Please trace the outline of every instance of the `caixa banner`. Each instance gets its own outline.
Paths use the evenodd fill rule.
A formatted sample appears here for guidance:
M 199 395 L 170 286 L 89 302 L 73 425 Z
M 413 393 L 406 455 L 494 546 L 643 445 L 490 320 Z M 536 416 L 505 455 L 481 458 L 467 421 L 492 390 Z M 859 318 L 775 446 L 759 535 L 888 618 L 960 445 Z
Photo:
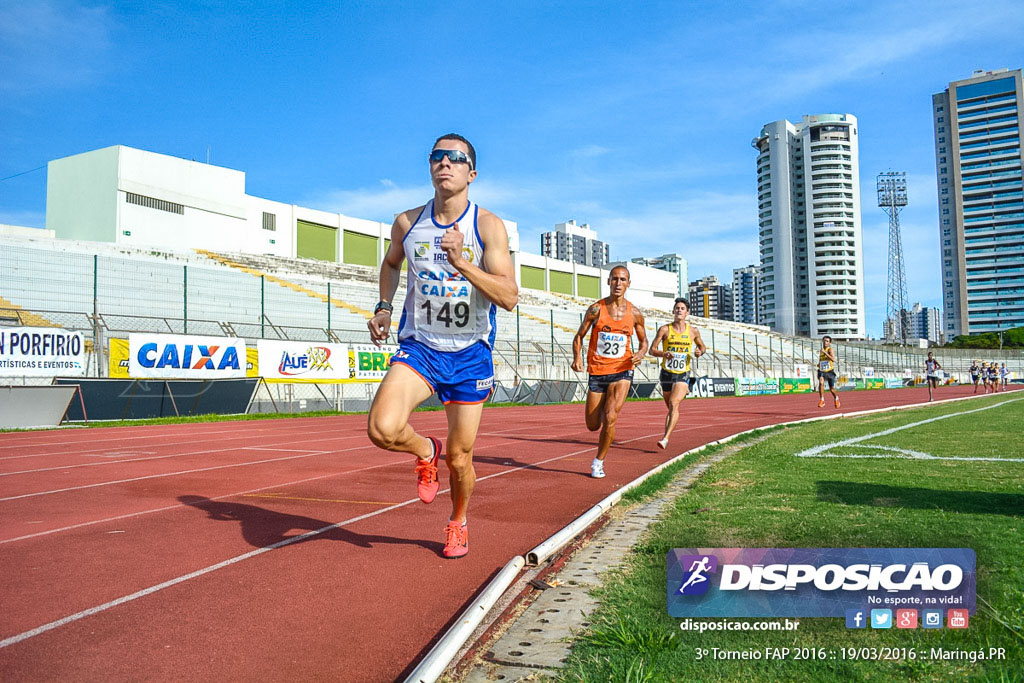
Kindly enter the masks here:
M 690 548 L 671 550 L 667 556 L 667 609 L 672 617 L 845 617 L 847 609 L 902 608 L 960 608 L 974 614 L 976 578 L 974 550 L 966 548 Z
M 246 376 L 246 347 L 243 339 L 238 338 L 210 337 L 183 335 L 133 334 L 129 334 L 129 376 L 133 378 L 176 378 L 180 379 L 197 378 L 240 378 Z

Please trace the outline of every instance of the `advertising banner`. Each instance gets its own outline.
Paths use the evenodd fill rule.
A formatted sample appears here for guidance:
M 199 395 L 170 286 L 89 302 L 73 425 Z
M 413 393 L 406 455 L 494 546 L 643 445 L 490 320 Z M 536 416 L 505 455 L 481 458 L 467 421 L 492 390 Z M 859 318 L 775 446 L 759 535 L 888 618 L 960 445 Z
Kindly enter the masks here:
M 870 378 L 875 376 L 875 371 L 874 367 L 866 366 L 863 369 L 863 374 L 865 378 Z
M 129 378 L 169 378 L 192 379 L 243 378 L 246 374 L 246 347 L 243 339 L 238 338 L 132 333 L 129 337 Z
M 735 380 L 736 386 L 736 395 L 741 396 L 779 394 L 780 392 L 778 378 L 752 378 L 742 377 Z
M 717 396 L 732 396 L 736 394 L 736 381 L 732 378 L 720 378 L 700 377 L 695 379 L 686 398 L 709 398 Z
M 383 345 L 379 347 L 371 344 L 361 345 L 352 345 L 352 351 L 349 362 L 349 378 L 362 381 L 372 380 L 381 381 L 386 374 L 392 355 L 399 350 L 397 345 Z
M 349 378 L 349 367 L 348 346 L 343 344 L 271 340 L 257 340 L 258 367 L 266 382 L 340 382 Z
M 80 333 L 57 328 L 21 327 L 0 328 L 0 376 L 15 377 L 84 376 L 86 367 L 84 336 Z
M 811 366 L 806 364 L 794 364 L 794 373 L 797 378 L 811 378 Z
M 810 378 L 801 378 L 780 378 L 780 393 L 784 394 L 799 393 L 806 393 L 812 391 L 812 383 Z
M 898 608 L 964 610 L 974 615 L 976 602 L 975 551 L 966 548 L 689 548 L 670 550 L 667 555 L 667 609 L 672 617 L 849 617 L 855 612 L 861 614 L 858 627 L 863 627 L 869 614 L 880 622 Z
M 901 378 L 895 377 L 886 377 L 884 380 L 885 384 L 885 388 L 889 389 L 896 388 L 901 388 L 905 386 L 905 380 Z
M 874 377 L 869 377 L 864 380 L 866 390 L 867 389 L 884 389 L 886 386 L 886 381 L 884 378 Z

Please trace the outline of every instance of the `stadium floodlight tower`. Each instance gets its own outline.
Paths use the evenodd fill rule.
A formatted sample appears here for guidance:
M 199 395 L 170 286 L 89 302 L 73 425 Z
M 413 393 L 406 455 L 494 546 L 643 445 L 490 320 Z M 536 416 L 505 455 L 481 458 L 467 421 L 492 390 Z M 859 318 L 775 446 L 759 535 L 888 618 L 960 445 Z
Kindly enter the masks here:
M 887 299 L 888 341 L 905 345 L 907 341 L 908 325 L 909 321 L 906 307 L 907 291 L 903 252 L 899 221 L 899 212 L 907 203 L 906 172 L 889 172 L 878 174 L 877 181 L 878 206 L 889 216 L 889 239 Z

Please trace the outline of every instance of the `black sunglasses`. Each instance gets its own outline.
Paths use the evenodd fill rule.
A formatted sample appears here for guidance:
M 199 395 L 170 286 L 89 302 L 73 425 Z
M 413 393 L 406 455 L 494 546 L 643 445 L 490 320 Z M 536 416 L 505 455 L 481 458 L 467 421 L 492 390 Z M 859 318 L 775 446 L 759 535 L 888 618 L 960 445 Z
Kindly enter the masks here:
M 466 153 L 459 150 L 443 149 L 435 149 L 430 152 L 429 158 L 430 162 L 438 163 L 446 156 L 451 163 L 464 163 L 469 165 L 471 170 L 474 167 L 470 158 Z

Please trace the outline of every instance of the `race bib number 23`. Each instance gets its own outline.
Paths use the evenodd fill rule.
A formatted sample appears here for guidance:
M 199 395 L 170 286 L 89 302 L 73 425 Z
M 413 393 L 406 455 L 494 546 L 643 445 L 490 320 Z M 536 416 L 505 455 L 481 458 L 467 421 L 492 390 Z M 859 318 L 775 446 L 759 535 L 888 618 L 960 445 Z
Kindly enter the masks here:
M 622 358 L 628 349 L 628 340 L 626 335 L 612 332 L 600 331 L 598 337 L 596 355 L 605 358 Z

